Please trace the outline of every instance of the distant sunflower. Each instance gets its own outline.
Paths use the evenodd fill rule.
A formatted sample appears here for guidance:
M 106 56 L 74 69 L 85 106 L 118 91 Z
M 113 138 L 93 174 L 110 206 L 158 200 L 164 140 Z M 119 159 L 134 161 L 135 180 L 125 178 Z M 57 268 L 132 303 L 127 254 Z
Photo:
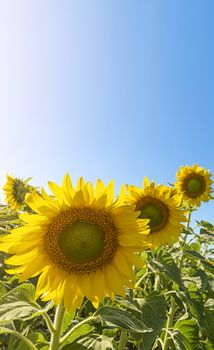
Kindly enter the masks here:
M 73 309 L 81 305 L 84 295 L 97 306 L 107 294 L 112 298 L 115 294 L 124 295 L 124 286 L 132 287 L 135 277 L 132 266 L 142 266 L 142 261 L 134 252 L 145 249 L 141 239 L 149 232 L 148 225 L 148 220 L 138 219 L 133 205 L 125 205 L 120 195 L 115 202 L 113 182 L 106 186 L 98 179 L 95 190 L 90 182 L 86 183 L 80 178 L 75 190 L 72 184 L 68 173 L 64 178 L 62 187 L 50 181 L 49 186 L 56 199 L 49 195 L 43 190 L 41 195 L 34 193 L 28 195 L 26 201 L 36 214 L 23 214 L 19 216 L 28 224 L 22 227 L 14 229 L 11 234 L 1 238 L 0 250 L 14 255 L 6 260 L 7 264 L 18 266 L 7 272 L 20 274 L 20 282 L 40 274 L 37 285 L 37 295 L 41 296 L 44 301 L 53 299 L 56 305 L 63 299 L 66 309 Z
M 5 196 L 5 200 L 13 210 L 19 210 L 20 208 L 24 203 L 26 193 L 31 192 L 29 191 L 33 188 L 27 184 L 29 180 L 25 180 L 25 181 L 19 178 L 11 177 L 13 176 L 6 175 L 7 179 L 7 180 L 3 188 L 3 189 Z
M 145 176 L 143 183 L 143 187 L 139 188 L 135 186 L 128 186 L 128 203 L 135 205 L 136 211 L 140 211 L 140 215 L 139 218 L 143 218 L 150 219 L 149 225 L 150 227 L 150 233 L 145 236 L 145 241 L 152 244 L 153 248 L 157 247 L 159 245 L 173 243 L 178 240 L 181 230 L 183 226 L 182 222 L 187 221 L 183 210 L 180 206 L 181 200 L 181 195 L 177 195 L 169 186 L 157 185 L 153 182 L 149 183 L 149 181 Z
M 198 207 L 202 201 L 206 202 L 213 197 L 211 195 L 213 191 L 211 186 L 213 182 L 211 179 L 211 175 L 205 168 L 199 167 L 196 163 L 192 167 L 188 166 L 181 166 L 179 170 L 176 175 L 177 180 L 175 183 L 175 187 L 179 192 L 183 194 L 183 199 L 187 204 Z

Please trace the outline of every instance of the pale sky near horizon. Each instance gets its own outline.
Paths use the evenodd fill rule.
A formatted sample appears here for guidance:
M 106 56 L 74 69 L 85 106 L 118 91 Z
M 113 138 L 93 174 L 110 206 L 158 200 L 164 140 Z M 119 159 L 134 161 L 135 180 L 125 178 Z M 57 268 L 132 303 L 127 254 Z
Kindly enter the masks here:
M 198 163 L 214 172 L 213 131 L 214 97 L 214 20 L 214 1 L 192 0 L 152 0 L 133 1 L 93 0 L 86 1 L 68 0 L 0 0 L 0 121 L 1 125 L 0 150 L 0 187 L 5 182 L 5 172 L 24 178 L 33 176 L 33 185 L 46 186 L 48 179 L 60 183 L 65 172 L 69 172 L 75 181 L 80 176 L 93 181 L 99 177 L 106 182 L 114 177 L 117 191 L 121 183 L 132 183 L 140 186 L 145 175 L 159 183 L 174 182 L 176 172 L 181 165 Z M 201 206 L 196 217 L 214 222 L 214 200 Z

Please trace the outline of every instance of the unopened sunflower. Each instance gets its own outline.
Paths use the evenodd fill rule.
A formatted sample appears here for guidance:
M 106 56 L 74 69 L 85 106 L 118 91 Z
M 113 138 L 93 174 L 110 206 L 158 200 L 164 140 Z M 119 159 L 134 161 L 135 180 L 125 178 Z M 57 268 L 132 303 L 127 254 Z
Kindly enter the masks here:
M 202 201 L 207 202 L 212 198 L 212 193 L 213 191 L 211 186 L 213 182 L 211 179 L 211 175 L 205 168 L 199 167 L 196 163 L 192 167 L 188 166 L 181 166 L 179 170 L 176 175 L 177 180 L 175 183 L 175 187 L 179 192 L 183 194 L 183 199 L 186 204 L 195 207 L 199 207 Z
M 29 180 L 24 180 L 7 175 L 6 174 L 7 180 L 3 188 L 3 189 L 5 196 L 5 200 L 13 210 L 19 210 L 24 203 L 25 195 L 33 188 L 27 184 Z
M 96 306 L 107 295 L 113 298 L 115 294 L 124 295 L 125 286 L 133 287 L 135 276 L 132 267 L 142 265 L 142 261 L 134 252 L 145 249 L 141 239 L 149 232 L 148 225 L 148 220 L 137 219 L 139 213 L 135 212 L 133 205 L 125 205 L 120 197 L 115 201 L 114 195 L 113 182 L 106 186 L 98 179 L 95 190 L 90 182 L 86 183 L 80 178 L 75 190 L 68 174 L 64 178 L 62 187 L 50 181 L 49 186 L 56 199 L 49 195 L 43 190 L 41 195 L 35 193 L 29 194 L 26 201 L 36 214 L 25 214 L 19 215 L 27 225 L 13 230 L 11 234 L 1 238 L 0 250 L 14 255 L 6 260 L 7 264 L 17 266 L 7 272 L 20 274 L 20 281 L 39 275 L 37 286 L 37 295 L 41 296 L 44 301 L 53 299 L 56 305 L 63 299 L 66 309 L 73 309 L 80 306 L 85 295 Z
M 149 225 L 150 227 L 150 233 L 144 237 L 147 243 L 151 243 L 154 248 L 163 244 L 171 244 L 178 240 L 183 226 L 182 222 L 187 221 L 183 210 L 180 206 L 181 202 L 181 195 L 177 195 L 169 186 L 157 185 L 153 182 L 149 183 L 149 181 L 145 176 L 143 183 L 143 187 L 141 188 L 134 186 L 128 186 L 127 202 L 135 205 L 136 211 L 140 211 L 140 215 L 139 218 L 145 218 L 150 219 Z

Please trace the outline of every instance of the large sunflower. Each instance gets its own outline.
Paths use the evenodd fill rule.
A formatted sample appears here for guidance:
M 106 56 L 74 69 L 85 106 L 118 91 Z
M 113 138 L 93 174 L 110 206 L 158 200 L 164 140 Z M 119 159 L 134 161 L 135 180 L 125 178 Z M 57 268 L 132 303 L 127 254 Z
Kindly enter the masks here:
M 40 274 L 37 285 L 37 295 L 41 296 L 43 300 L 54 300 L 57 305 L 62 298 L 67 309 L 80 307 L 84 295 L 96 305 L 108 294 L 112 299 L 116 293 L 124 296 L 124 286 L 132 287 L 135 277 L 132 266 L 142 265 L 142 261 L 134 252 L 144 249 L 142 239 L 149 232 L 148 225 L 148 220 L 137 219 L 139 213 L 135 213 L 134 206 L 124 204 L 120 195 L 115 202 L 114 195 L 113 180 L 106 188 L 101 180 L 97 181 L 95 190 L 90 182 L 86 183 L 80 178 L 75 190 L 72 184 L 68 173 L 64 178 L 62 187 L 50 181 L 49 186 L 56 199 L 48 195 L 43 189 L 41 195 L 34 193 L 28 195 L 26 201 L 36 214 L 20 214 L 21 219 L 28 224 L 22 227 L 14 229 L 11 234 L 1 238 L 0 250 L 14 255 L 6 260 L 6 263 L 17 267 L 7 272 L 20 274 L 20 282 Z
M 13 210 L 19 210 L 24 203 L 25 195 L 33 188 L 27 184 L 29 180 L 23 180 L 19 178 L 16 178 L 7 174 L 6 176 L 7 180 L 3 188 L 3 189 L 5 196 L 5 200 Z
M 199 167 L 196 163 L 192 167 L 188 166 L 181 166 L 179 170 L 176 175 L 177 180 L 175 183 L 175 188 L 181 193 L 183 193 L 183 198 L 186 203 L 194 207 L 200 206 L 202 201 L 206 202 L 213 197 L 211 195 L 213 191 L 211 187 L 213 182 L 211 179 L 211 175 L 205 168 Z
M 181 200 L 181 196 L 176 194 L 169 186 L 157 185 L 153 182 L 149 183 L 149 179 L 145 177 L 143 183 L 143 187 L 139 188 L 135 186 L 128 186 L 127 202 L 135 205 L 136 210 L 141 212 L 139 218 L 145 218 L 150 219 L 149 225 L 150 227 L 150 233 L 145 236 L 145 241 L 152 244 L 153 248 L 162 244 L 169 244 L 177 241 L 181 232 L 182 222 L 187 221 L 183 211 L 180 206 Z

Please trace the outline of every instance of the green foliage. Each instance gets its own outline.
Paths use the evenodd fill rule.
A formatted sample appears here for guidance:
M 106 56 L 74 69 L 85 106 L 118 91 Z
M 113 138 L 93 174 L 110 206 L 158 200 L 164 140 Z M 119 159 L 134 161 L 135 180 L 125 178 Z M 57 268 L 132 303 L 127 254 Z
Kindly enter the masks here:
M 107 306 L 100 308 L 96 313 L 104 323 L 107 326 L 117 328 L 121 330 L 126 330 L 132 333 L 145 333 L 152 331 L 152 329 L 150 329 L 145 325 L 141 319 L 141 312 L 140 312 L 136 310 L 131 312 L 130 311 L 112 307 L 113 306 Z
M 126 297 L 116 297 L 114 303 L 107 297 L 100 308 L 96 311 L 89 301 L 85 300 L 80 310 L 66 313 L 63 321 L 60 335 L 61 339 L 59 350 L 111 350 L 214 350 L 214 226 L 206 221 L 198 222 L 194 229 L 188 226 L 183 231 L 181 240 L 172 247 L 161 247 L 153 251 L 148 250 L 141 255 L 146 260 L 146 268 L 135 270 L 138 281 L 134 290 L 127 289 Z M 4 269 L 0 267 L 0 350 L 11 350 L 48 350 L 50 343 L 50 334 L 54 332 L 54 311 L 52 303 L 44 303 L 36 300 L 35 293 L 36 278 L 32 283 L 28 282 L 18 285 L 17 279 L 6 274 Z M 5 205 L 0 205 L 0 235 L 7 234 L 11 229 L 20 225 L 17 214 L 13 212 Z M 3 253 L 0 257 L 3 264 Z

